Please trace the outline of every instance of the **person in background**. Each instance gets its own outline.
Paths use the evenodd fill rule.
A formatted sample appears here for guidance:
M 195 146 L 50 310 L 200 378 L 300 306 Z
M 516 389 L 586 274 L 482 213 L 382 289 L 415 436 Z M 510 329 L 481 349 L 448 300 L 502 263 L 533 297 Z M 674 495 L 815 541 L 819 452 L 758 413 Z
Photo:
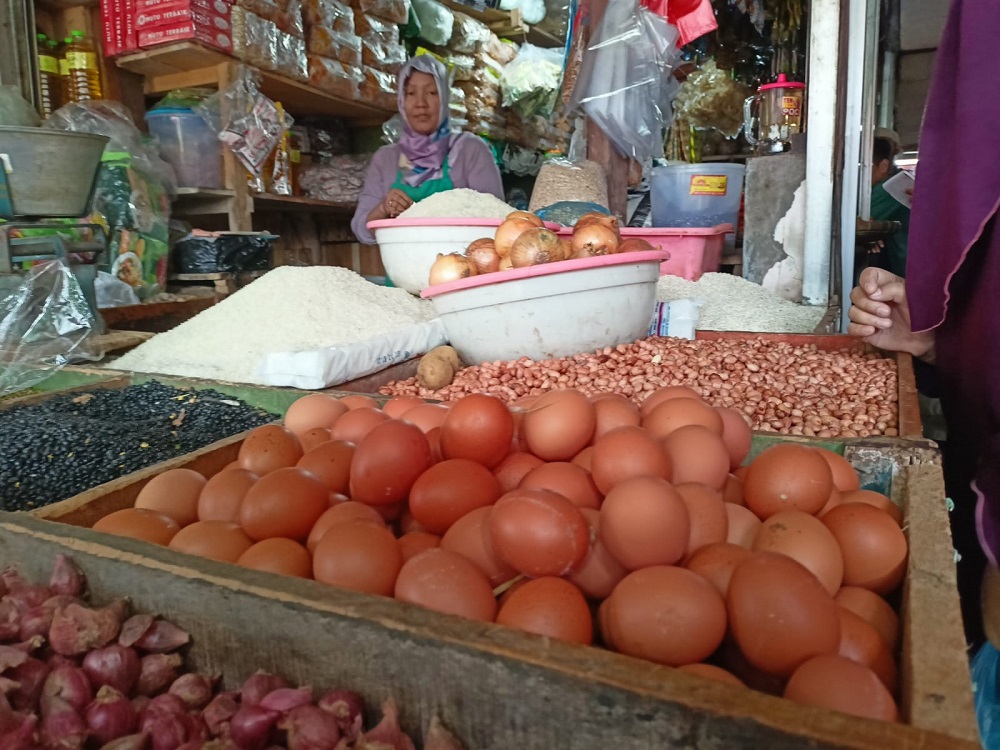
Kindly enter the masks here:
M 366 228 L 369 222 L 397 217 L 414 203 L 437 193 L 458 188 L 466 188 L 504 198 L 501 176 L 491 151 L 483 140 L 470 133 L 451 133 L 449 118 L 450 89 L 447 68 L 430 54 L 409 59 L 398 76 L 398 108 L 403 121 L 402 136 L 399 143 L 381 147 L 373 157 L 352 223 L 352 228 L 358 239 L 367 244 L 375 244 L 375 236 Z
M 877 127 L 873 143 L 872 176 L 872 186 L 870 214 L 872 220 L 883 221 L 896 221 L 902 224 L 901 229 L 883 242 L 881 266 L 900 277 L 905 277 L 910 217 L 910 209 L 900 203 L 885 190 L 884 183 L 895 174 L 893 159 L 900 152 L 899 138 L 893 131 Z
M 984 632 L 979 589 L 988 565 L 994 582 L 1000 553 L 1000 267 L 1000 117 L 1000 99 L 982 94 L 996 88 L 996 73 L 981 61 L 992 58 L 1000 25 L 1000 3 L 971 0 L 953 0 L 937 57 L 923 125 L 913 205 L 906 279 L 878 268 L 866 268 L 851 296 L 849 333 L 889 351 L 905 351 L 934 364 L 934 374 L 947 425 L 947 439 L 942 445 L 947 494 L 954 504 L 951 521 L 966 634 L 973 648 L 982 643 Z M 990 644 L 979 653 L 997 656 Z M 1000 622 L 993 622 L 991 631 L 1000 633 Z

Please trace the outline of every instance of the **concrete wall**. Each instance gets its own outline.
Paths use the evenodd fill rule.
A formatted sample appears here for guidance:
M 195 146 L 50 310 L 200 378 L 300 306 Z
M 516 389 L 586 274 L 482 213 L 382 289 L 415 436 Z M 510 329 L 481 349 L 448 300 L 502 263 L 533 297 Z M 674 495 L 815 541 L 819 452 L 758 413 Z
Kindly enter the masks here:
M 950 5 L 950 0 L 901 0 L 900 17 L 900 53 L 898 61 L 898 77 L 895 107 L 895 129 L 899 134 L 904 147 L 917 146 L 921 123 L 932 75 L 936 49 L 945 23 Z

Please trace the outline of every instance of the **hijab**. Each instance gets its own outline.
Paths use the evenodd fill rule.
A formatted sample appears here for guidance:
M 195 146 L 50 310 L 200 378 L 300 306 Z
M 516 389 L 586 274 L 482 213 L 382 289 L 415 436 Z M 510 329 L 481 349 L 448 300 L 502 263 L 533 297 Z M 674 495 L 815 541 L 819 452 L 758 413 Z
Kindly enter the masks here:
M 401 150 L 400 166 L 405 184 L 415 187 L 429 180 L 441 177 L 443 165 L 448 156 L 451 138 L 449 115 L 450 86 L 446 67 L 431 55 L 422 55 L 410 59 L 401 70 L 398 80 L 397 102 L 403 125 L 403 133 L 399 143 Z M 405 111 L 405 92 L 407 79 L 414 72 L 426 73 L 434 78 L 439 95 L 440 109 L 440 123 L 436 131 L 429 135 L 418 134 L 409 124 Z

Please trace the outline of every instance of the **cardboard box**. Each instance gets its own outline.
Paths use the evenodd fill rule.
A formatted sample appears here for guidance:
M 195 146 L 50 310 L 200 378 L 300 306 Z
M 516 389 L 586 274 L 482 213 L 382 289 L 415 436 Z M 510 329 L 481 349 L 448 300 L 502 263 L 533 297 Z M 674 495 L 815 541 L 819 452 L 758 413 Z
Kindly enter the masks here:
M 105 57 L 113 57 L 121 52 L 121 36 L 119 28 L 121 21 L 117 6 L 121 0 L 101 0 L 102 49 Z
M 231 21 L 231 7 L 224 4 L 224 12 L 218 14 L 214 9 L 209 11 L 196 7 L 177 7 L 143 11 L 138 11 L 135 15 L 135 26 L 138 31 L 172 25 L 183 22 L 188 22 L 207 28 L 213 28 L 219 31 L 229 32 L 232 26 Z
M 138 32 L 138 46 L 143 49 L 159 45 L 189 40 L 197 41 L 228 53 L 232 51 L 232 40 L 230 32 L 221 30 L 192 21 L 181 21 L 167 25 L 148 28 Z
M 122 4 L 122 14 L 124 18 L 123 39 L 123 52 L 129 52 L 139 50 L 136 26 L 135 28 L 136 12 L 136 0 L 119 0 Z
M 229 16 L 231 3 L 226 0 L 136 0 L 136 13 L 162 12 L 167 10 L 188 9 L 200 9 L 206 12 Z

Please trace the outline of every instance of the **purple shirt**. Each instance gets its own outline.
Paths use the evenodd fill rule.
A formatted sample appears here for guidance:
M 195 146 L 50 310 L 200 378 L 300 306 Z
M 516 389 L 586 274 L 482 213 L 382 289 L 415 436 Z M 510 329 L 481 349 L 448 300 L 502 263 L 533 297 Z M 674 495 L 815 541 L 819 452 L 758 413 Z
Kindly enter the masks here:
M 490 149 L 482 139 L 470 133 L 463 133 L 452 137 L 448 158 L 450 177 L 456 189 L 463 188 L 489 194 L 503 200 L 504 194 L 500 173 Z M 368 215 L 385 197 L 398 176 L 401 150 L 397 144 L 383 146 L 374 154 L 351 226 L 354 233 L 361 243 L 375 244 L 375 237 L 367 228 Z

